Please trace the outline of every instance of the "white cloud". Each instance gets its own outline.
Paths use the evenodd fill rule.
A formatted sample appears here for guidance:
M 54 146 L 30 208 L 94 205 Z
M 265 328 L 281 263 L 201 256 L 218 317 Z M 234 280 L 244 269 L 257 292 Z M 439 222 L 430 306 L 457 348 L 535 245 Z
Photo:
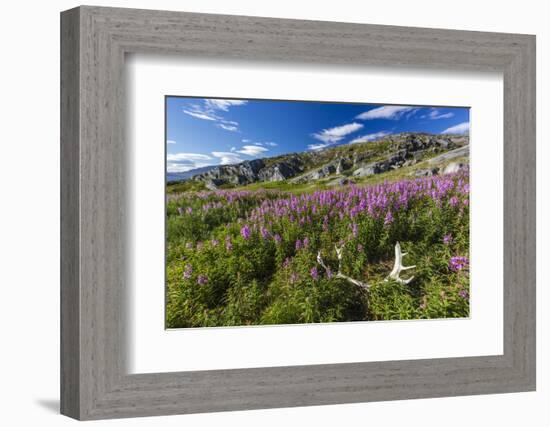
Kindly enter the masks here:
M 238 126 L 239 124 L 238 122 L 234 121 L 226 120 L 222 120 L 222 121 L 224 124 Z
M 378 107 L 359 114 L 356 118 L 363 120 L 382 119 L 386 119 L 395 120 L 401 118 L 404 114 L 415 111 L 418 108 L 414 107 L 394 106 L 381 106 L 383 107 Z
M 234 146 L 230 148 L 231 153 L 232 152 L 236 151 L 236 146 L 235 148 Z
M 213 156 L 220 159 L 220 163 L 221 165 L 225 165 L 239 163 L 243 161 L 243 159 L 233 152 L 212 152 Z
M 344 138 L 345 136 L 358 130 L 364 127 L 359 123 L 354 122 L 344 125 L 335 127 L 322 130 L 316 133 L 312 134 L 313 137 L 325 143 L 325 144 L 338 142 Z
M 464 134 L 469 133 L 469 122 L 464 122 L 448 128 L 441 132 L 443 134 Z
M 308 147 L 309 150 L 314 150 L 314 151 L 323 149 L 333 144 L 329 143 L 320 143 L 318 144 L 309 144 Z
M 202 167 L 210 165 L 208 163 L 204 164 L 199 163 L 197 164 L 191 164 L 193 165 L 188 164 L 172 163 L 168 162 L 167 165 L 167 172 L 172 173 L 185 172 Z
M 257 146 L 267 146 L 274 147 L 278 145 L 277 143 L 271 142 L 254 142 L 253 144 Z M 243 142 L 247 141 L 248 142 L 251 140 L 243 140 Z
M 194 153 L 172 153 L 167 155 L 167 172 L 183 172 L 202 167 L 212 164 L 212 157 L 204 154 Z
M 216 125 L 222 129 L 229 131 L 236 132 L 238 131 L 238 127 L 233 125 L 229 125 L 224 123 L 220 123 Z
M 206 120 L 216 122 L 216 126 L 227 131 L 238 132 L 238 122 L 226 119 L 218 115 L 217 112 L 222 111 L 227 112 L 231 106 L 245 105 L 248 101 L 215 99 L 204 99 L 202 105 L 198 104 L 193 104 L 189 109 L 183 109 L 183 113 L 202 120 Z
M 348 143 L 352 144 L 363 142 L 373 141 L 381 138 L 390 134 L 390 132 L 386 131 L 380 131 L 378 132 L 364 135 L 354 139 Z
M 176 141 L 172 140 L 167 140 L 166 143 L 169 144 L 176 144 Z
M 248 143 L 251 141 L 248 139 L 242 139 L 242 142 L 244 143 Z
M 183 110 L 184 113 L 196 118 L 204 120 L 214 121 L 218 121 L 220 118 L 206 111 L 202 111 L 198 109 L 191 110 L 187 110 Z
M 205 103 L 207 107 L 224 111 L 228 111 L 229 107 L 234 106 L 246 105 L 248 101 L 242 100 L 220 99 L 205 99 Z
M 235 152 L 250 156 L 257 156 L 263 153 L 264 152 L 269 151 L 267 148 L 259 146 L 253 145 L 246 145 L 241 148 L 241 149 Z
M 209 160 L 212 158 L 209 156 L 204 154 L 194 153 L 171 153 L 167 154 L 167 160 L 170 161 L 200 161 Z
M 421 116 L 421 118 L 426 118 L 432 120 L 444 119 L 453 117 L 454 113 L 450 112 L 446 113 L 440 113 L 440 110 L 436 108 L 431 108 L 429 113 Z

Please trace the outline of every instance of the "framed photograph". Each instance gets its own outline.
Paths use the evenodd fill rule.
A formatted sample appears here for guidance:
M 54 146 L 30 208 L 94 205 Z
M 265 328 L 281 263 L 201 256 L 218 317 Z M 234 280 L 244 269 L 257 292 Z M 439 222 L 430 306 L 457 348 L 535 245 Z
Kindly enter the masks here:
M 166 328 L 238 326 L 469 317 L 469 107 L 432 107 L 254 99 L 197 98 L 167 96 L 165 109 L 167 142 L 166 285 Z M 423 275 L 404 274 L 415 269 Z
M 61 14 L 61 161 L 62 165 L 61 412 L 81 420 L 344 403 L 535 390 L 535 36 L 82 6 Z

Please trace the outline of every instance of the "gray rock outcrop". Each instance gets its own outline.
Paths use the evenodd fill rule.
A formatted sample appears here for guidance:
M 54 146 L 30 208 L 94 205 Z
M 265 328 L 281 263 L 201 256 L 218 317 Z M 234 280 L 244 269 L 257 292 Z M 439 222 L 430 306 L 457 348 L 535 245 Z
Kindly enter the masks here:
M 469 156 L 469 137 L 465 135 L 434 135 L 419 133 L 404 133 L 385 137 L 379 141 L 382 145 L 374 146 L 372 142 L 346 145 L 319 151 L 311 151 L 289 154 L 267 159 L 255 159 L 232 165 L 221 165 L 202 173 L 194 175 L 191 179 L 204 182 L 207 188 L 214 189 L 225 186 L 240 186 L 258 182 L 272 182 L 288 180 L 294 183 L 305 183 L 333 177 L 328 185 L 345 185 L 334 179 L 342 179 L 346 176 L 363 177 L 382 173 L 423 162 L 426 156 L 436 156 L 427 160 L 428 166 L 410 173 L 416 176 L 423 176 L 450 172 L 464 167 L 463 163 L 453 162 L 442 170 L 442 166 L 451 160 Z

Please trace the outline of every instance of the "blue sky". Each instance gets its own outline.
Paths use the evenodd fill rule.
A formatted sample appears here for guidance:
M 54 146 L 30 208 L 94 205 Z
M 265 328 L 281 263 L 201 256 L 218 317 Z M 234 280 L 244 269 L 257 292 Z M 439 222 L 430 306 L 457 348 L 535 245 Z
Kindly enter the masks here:
M 287 153 L 322 149 L 338 145 L 377 140 L 386 135 L 403 132 L 456 133 L 469 133 L 469 109 L 462 107 L 427 107 L 372 104 L 261 100 L 249 100 L 175 97 L 166 97 L 166 124 L 167 172 L 182 172 L 207 165 L 230 164 L 262 157 L 270 157 Z

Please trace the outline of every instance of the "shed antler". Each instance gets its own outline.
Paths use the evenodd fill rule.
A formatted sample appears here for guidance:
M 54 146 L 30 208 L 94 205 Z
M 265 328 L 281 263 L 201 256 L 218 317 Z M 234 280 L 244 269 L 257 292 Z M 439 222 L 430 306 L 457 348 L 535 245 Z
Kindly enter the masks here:
M 401 247 L 398 241 L 395 246 L 395 257 L 394 266 L 390 274 L 386 277 L 385 281 L 393 280 L 401 284 L 408 284 L 414 279 L 414 275 L 407 279 L 403 279 L 399 277 L 401 272 L 417 267 L 415 265 L 411 266 L 403 266 L 402 261 L 403 257 L 408 253 L 401 253 Z
M 361 281 L 352 278 L 342 273 L 341 270 L 343 246 L 339 247 L 335 245 L 335 250 L 337 255 L 338 263 L 338 269 L 337 273 L 332 275 L 332 277 L 343 279 L 363 289 L 368 290 L 370 285 Z M 321 255 L 321 251 L 319 251 L 317 257 L 317 262 L 323 267 L 326 272 L 330 274 L 331 269 L 327 267 L 323 260 Z
M 371 286 L 367 283 L 354 279 L 342 273 L 341 269 L 343 252 L 343 246 L 339 247 L 335 245 L 335 249 L 338 261 L 338 271 L 331 276 L 331 270 L 324 262 L 321 255 L 321 251 L 318 252 L 317 261 L 322 268 L 326 271 L 329 276 L 346 280 L 356 286 L 368 291 Z M 395 246 L 395 257 L 394 266 L 391 272 L 385 279 L 385 281 L 393 280 L 401 284 L 408 284 L 414 279 L 414 275 L 407 279 L 400 278 L 400 273 L 402 272 L 416 267 L 415 265 L 411 266 L 403 266 L 402 261 L 403 256 L 407 255 L 407 253 L 402 253 L 400 245 L 398 241 Z

